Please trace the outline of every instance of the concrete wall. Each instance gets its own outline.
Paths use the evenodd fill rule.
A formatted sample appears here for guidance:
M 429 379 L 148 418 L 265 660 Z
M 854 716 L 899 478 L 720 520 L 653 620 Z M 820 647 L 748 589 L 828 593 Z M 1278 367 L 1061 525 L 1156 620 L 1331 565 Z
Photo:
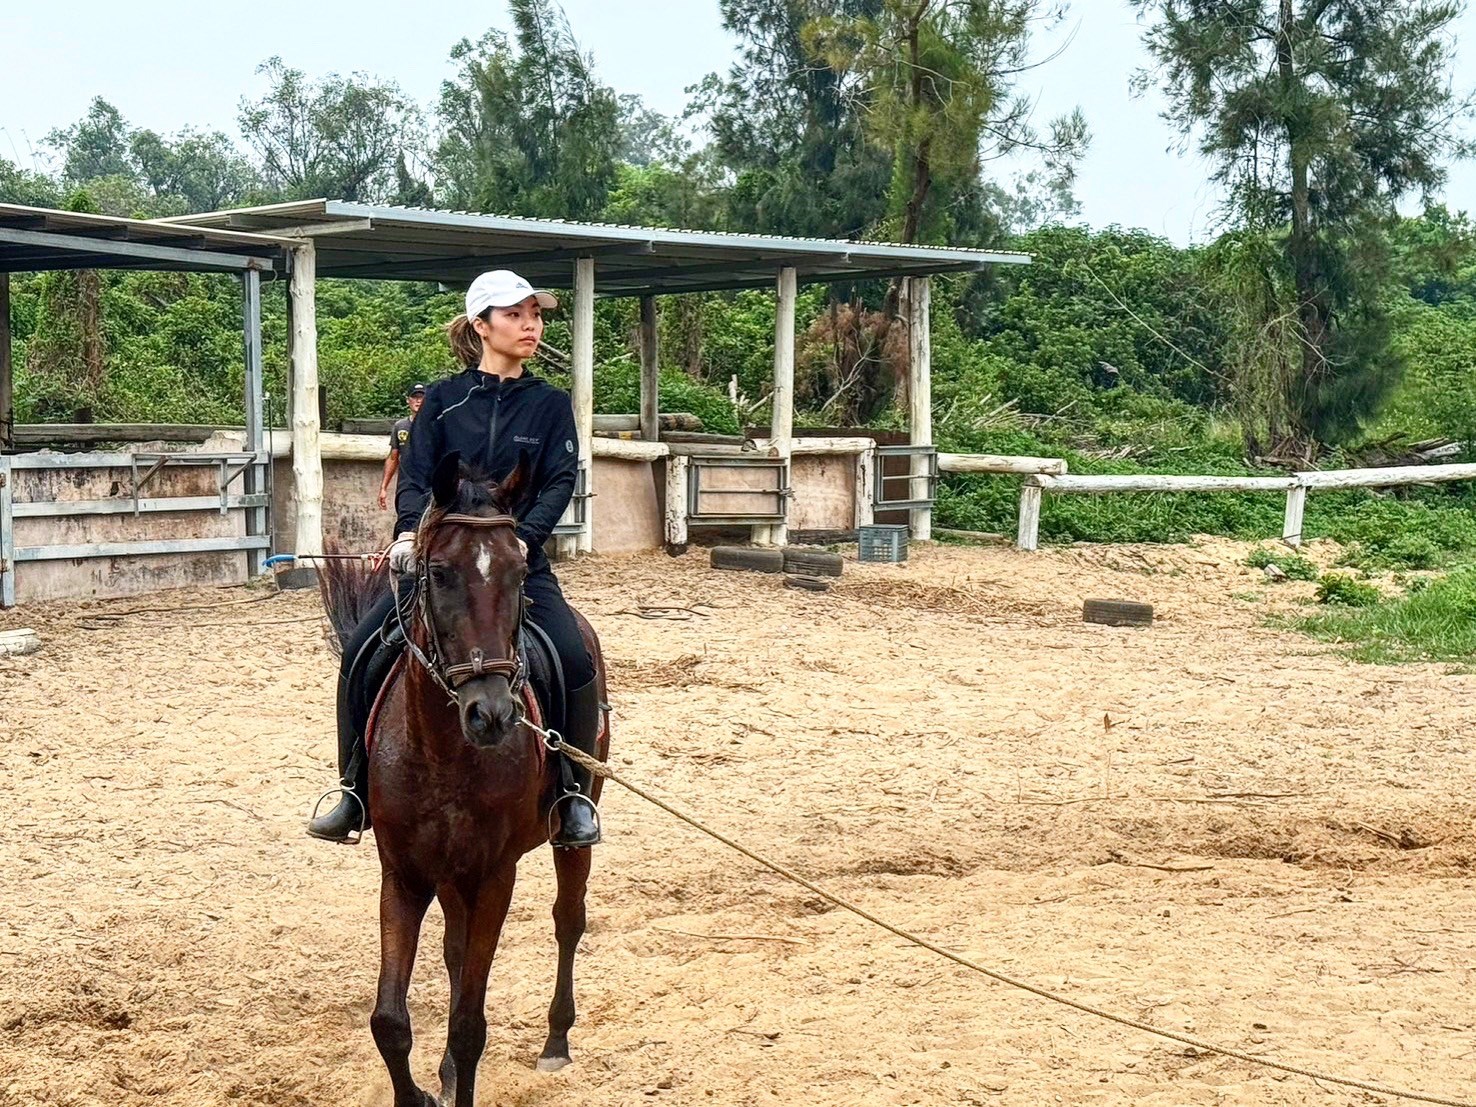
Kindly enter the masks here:
M 16 566 L 16 603 L 82 596 L 118 596 L 189 585 L 241 583 L 246 579 L 247 555 L 242 551 L 20 562 Z M 245 512 L 232 509 L 226 516 L 214 510 L 133 514 L 86 515 L 54 518 L 15 518 L 14 545 L 20 547 L 240 536 L 245 534 Z M 131 503 L 132 474 L 128 467 L 78 469 L 14 470 L 13 503 L 114 499 Z M 143 488 L 142 497 L 218 496 L 218 469 L 214 467 L 164 468 Z M 238 495 L 243 488 L 239 477 L 230 490 Z
M 324 459 L 323 463 L 323 517 L 324 539 L 349 552 L 367 552 L 381 550 L 393 540 L 395 487 L 392 482 L 386 510 L 380 511 L 376 502 L 383 470 L 383 461 L 338 461 Z M 274 552 L 290 553 L 296 550 L 296 506 L 290 457 L 274 459 L 273 496 Z
M 113 596 L 188 585 L 244 582 L 248 557 L 243 551 L 20 563 L 16 575 L 17 603 L 73 596 Z M 603 457 L 595 459 L 593 513 L 595 551 L 614 554 L 660 549 L 664 542 L 664 463 Z M 245 535 L 245 512 L 198 511 L 16 519 L 14 541 L 20 547 Z M 376 502 L 383 461 L 323 461 L 325 537 L 351 552 L 382 550 L 393 537 L 393 488 L 388 511 L 380 511 Z M 795 531 L 833 531 L 854 528 L 854 479 L 856 460 L 853 456 L 800 456 L 793 460 L 790 528 Z M 132 475 L 126 467 L 69 470 L 16 470 L 14 502 L 129 499 Z M 295 502 L 290 458 L 277 458 L 273 466 L 271 521 L 275 537 L 273 553 L 295 550 Z M 143 492 L 146 498 L 218 495 L 216 467 L 170 468 L 158 472 Z M 710 471 L 711 486 L 739 490 L 773 485 L 772 471 L 721 469 Z M 762 510 L 773 503 L 773 496 L 739 495 L 722 498 L 723 509 Z M 239 476 L 230 491 L 243 491 Z

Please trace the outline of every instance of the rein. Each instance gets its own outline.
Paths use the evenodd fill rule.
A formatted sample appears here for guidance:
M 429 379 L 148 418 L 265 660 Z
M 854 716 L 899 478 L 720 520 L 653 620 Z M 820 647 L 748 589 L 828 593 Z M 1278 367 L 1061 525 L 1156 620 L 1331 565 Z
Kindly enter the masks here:
M 457 688 L 484 675 L 502 675 L 515 696 L 520 692 L 526 676 L 522 660 L 517 648 L 524 610 L 520 603 L 518 624 L 515 630 L 511 657 L 488 656 L 481 647 L 472 648 L 466 661 L 448 663 L 429 604 L 429 533 L 431 527 L 422 530 L 421 549 L 416 561 L 414 602 L 419 621 L 426 627 L 428 644 L 425 650 L 417 646 L 404 624 L 404 607 L 397 603 L 396 610 L 408 651 L 454 703 Z M 477 528 L 516 527 L 517 519 L 509 515 L 483 516 L 449 513 L 437 519 L 435 527 L 450 524 Z

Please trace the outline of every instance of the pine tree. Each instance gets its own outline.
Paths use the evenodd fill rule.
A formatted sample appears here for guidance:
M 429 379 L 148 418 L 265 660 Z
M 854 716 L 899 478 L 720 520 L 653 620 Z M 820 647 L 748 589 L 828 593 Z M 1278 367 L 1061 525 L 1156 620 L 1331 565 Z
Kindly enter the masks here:
M 1167 117 L 1217 165 L 1215 179 L 1226 189 L 1226 220 L 1237 236 L 1231 258 L 1265 257 L 1252 239 L 1273 247 L 1280 265 L 1236 264 L 1228 279 L 1259 284 L 1237 289 L 1238 308 L 1250 310 L 1243 329 L 1252 345 L 1237 359 L 1246 367 L 1241 392 L 1257 415 L 1246 431 L 1252 447 L 1302 455 L 1347 438 L 1374 412 L 1398 376 L 1389 350 L 1389 326 L 1379 302 L 1388 263 L 1385 243 L 1398 199 L 1414 191 L 1428 196 L 1445 181 L 1444 159 L 1466 151 L 1454 128 L 1472 104 L 1451 89 L 1448 29 L 1464 7 L 1461 0 L 1132 0 L 1151 22 L 1145 39 L 1160 68 L 1139 82 L 1159 81 L 1171 99 Z M 1271 363 L 1291 364 L 1297 371 L 1264 371 Z

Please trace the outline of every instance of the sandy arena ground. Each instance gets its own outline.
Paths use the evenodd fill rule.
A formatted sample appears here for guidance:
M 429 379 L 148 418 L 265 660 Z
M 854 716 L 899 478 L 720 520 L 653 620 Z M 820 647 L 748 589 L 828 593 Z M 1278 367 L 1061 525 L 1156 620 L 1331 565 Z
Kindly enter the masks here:
M 1476 1096 L 1476 740 L 1471 736 L 1473 677 L 1438 666 L 1364 667 L 1264 619 L 1311 586 L 1266 583 L 1239 563 L 1247 547 L 1211 540 L 1185 547 L 917 551 L 906 567 L 854 565 L 830 595 L 784 590 L 776 577 L 710 571 L 704 555 L 587 561 L 564 571 L 566 590 L 601 630 L 612 671 L 618 768 L 719 827 L 884 916 L 1000 970 L 1117 1011 L 1298 1064 L 1456 1098 Z M 36 626 L 47 648 L 0 667 L 0 1105 L 389 1105 L 388 1083 L 367 1027 L 377 963 L 376 854 L 310 841 L 301 830 L 312 800 L 332 779 L 332 658 L 318 631 L 315 595 L 279 595 L 248 605 L 190 608 L 261 593 L 206 590 L 11 611 L 0 627 Z M 574 1066 L 553 1076 L 532 1072 L 552 988 L 551 867 L 544 852 L 528 856 L 492 979 L 478 1102 L 488 1105 L 765 1104 L 1339 1104 L 1395 1102 L 1210 1055 L 1087 1017 L 965 971 L 830 906 L 610 785 L 580 964 Z M 431 1088 L 446 1024 L 438 913 L 432 908 L 413 991 L 417 1075 Z M 1083 625 L 1079 602 L 1088 595 L 1151 600 L 1161 616 L 1150 631 Z M 683 621 L 639 619 L 639 604 L 711 605 Z

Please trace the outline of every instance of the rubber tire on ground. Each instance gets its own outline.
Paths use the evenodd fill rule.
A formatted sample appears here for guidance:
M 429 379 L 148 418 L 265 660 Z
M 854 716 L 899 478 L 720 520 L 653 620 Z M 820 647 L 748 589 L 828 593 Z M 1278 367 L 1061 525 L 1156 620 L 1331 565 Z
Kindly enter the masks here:
M 841 555 L 820 550 L 785 549 L 783 553 L 784 570 L 789 573 L 814 577 L 819 576 L 840 577 L 842 573 L 844 561 Z
M 784 570 L 784 556 L 782 550 L 775 548 L 732 546 L 716 546 L 711 551 L 711 566 L 718 569 L 778 573 Z
M 1154 618 L 1154 609 L 1151 604 L 1119 600 L 1086 599 L 1083 606 L 1083 621 L 1112 626 L 1150 626 Z
M 828 591 L 830 586 L 829 581 L 821 577 L 798 574 L 786 574 L 784 581 L 784 587 L 792 589 L 820 592 Z

